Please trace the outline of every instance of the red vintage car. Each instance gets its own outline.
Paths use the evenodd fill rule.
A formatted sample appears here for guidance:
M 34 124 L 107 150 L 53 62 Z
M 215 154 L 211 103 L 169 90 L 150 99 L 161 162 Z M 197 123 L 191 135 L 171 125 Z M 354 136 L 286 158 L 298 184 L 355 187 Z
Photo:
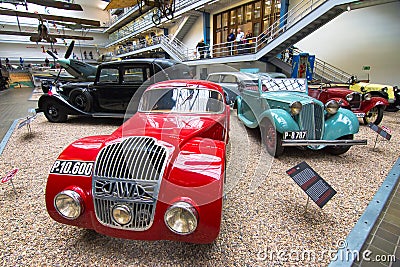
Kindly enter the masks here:
M 341 87 L 332 86 L 328 85 L 310 85 L 308 89 L 308 95 L 317 99 L 324 103 L 326 103 L 331 100 L 335 100 L 339 103 L 341 107 L 351 110 L 358 118 L 362 118 L 365 124 L 372 123 L 377 125 L 381 122 L 383 117 L 383 113 L 385 109 L 389 104 L 387 100 L 383 97 L 373 96 L 369 93 L 364 93 L 355 92 L 351 90 Z
M 94 230 L 102 234 L 120 238 L 144 240 L 172 240 L 195 243 L 211 243 L 218 237 L 220 229 L 224 182 L 225 178 L 226 146 L 228 139 L 230 110 L 225 101 L 222 87 L 212 82 L 193 80 L 174 80 L 153 84 L 143 93 L 137 112 L 112 134 L 82 138 L 69 145 L 60 155 L 51 168 L 46 187 L 46 204 L 49 215 L 58 222 Z

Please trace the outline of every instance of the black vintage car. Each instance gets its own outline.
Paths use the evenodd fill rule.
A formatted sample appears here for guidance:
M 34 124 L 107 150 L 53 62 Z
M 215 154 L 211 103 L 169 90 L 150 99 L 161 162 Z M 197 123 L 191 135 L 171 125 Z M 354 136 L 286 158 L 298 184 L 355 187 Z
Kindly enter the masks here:
M 91 82 L 69 83 L 62 85 L 56 85 L 51 88 L 47 94 L 41 96 L 38 102 L 37 112 L 44 112 L 47 119 L 51 122 L 66 122 L 68 115 L 79 115 L 97 117 L 108 117 L 123 118 L 129 104 L 131 105 L 129 112 L 135 112 L 135 104 L 140 98 L 141 94 L 149 85 L 160 81 L 174 79 L 191 79 L 189 67 L 176 61 L 167 59 L 131 59 L 104 63 L 98 66 L 95 81 Z

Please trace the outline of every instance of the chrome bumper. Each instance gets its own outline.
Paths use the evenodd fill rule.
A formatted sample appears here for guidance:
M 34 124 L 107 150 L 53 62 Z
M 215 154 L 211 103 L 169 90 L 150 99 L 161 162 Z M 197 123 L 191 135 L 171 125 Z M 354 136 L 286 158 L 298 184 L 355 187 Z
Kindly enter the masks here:
M 349 145 L 349 146 L 356 145 L 367 145 L 367 140 L 282 140 L 282 146 L 309 146 L 318 145 L 333 146 L 342 145 L 340 146 Z

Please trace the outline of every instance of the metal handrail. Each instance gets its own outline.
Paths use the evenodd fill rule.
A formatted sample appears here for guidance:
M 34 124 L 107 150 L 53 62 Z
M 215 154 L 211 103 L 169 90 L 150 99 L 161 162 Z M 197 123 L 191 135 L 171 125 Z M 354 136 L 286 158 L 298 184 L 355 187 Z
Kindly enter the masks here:
M 227 56 L 240 55 L 245 53 L 250 54 L 255 54 L 269 43 L 286 31 L 303 18 L 310 13 L 327 0 L 303 0 L 291 9 L 283 16 L 278 20 L 273 23 L 270 27 L 259 35 L 248 39 L 246 39 L 246 43 L 242 42 L 225 42 L 209 46 L 204 53 L 208 55 L 203 58 L 212 57 L 222 57 Z M 204 51 L 196 51 L 196 49 L 187 49 L 182 42 L 174 38 L 173 42 L 168 42 L 167 46 L 174 51 L 186 53 L 177 55 L 180 58 L 184 58 L 184 60 L 182 61 L 196 59 L 192 56 Z M 135 33 L 135 27 L 138 33 L 139 32 L 152 24 L 151 17 L 152 13 L 150 12 L 144 16 L 142 20 L 132 24 L 132 28 L 128 31 L 132 37 Z M 189 5 L 197 0 L 189 0 L 187 1 L 180 1 L 176 3 L 176 11 Z M 126 32 L 122 31 L 123 38 L 127 37 Z M 116 39 L 112 37 L 113 41 L 120 39 L 119 35 Z M 179 46 L 184 46 L 185 48 L 180 49 Z M 174 45 L 179 47 L 172 48 L 173 44 Z

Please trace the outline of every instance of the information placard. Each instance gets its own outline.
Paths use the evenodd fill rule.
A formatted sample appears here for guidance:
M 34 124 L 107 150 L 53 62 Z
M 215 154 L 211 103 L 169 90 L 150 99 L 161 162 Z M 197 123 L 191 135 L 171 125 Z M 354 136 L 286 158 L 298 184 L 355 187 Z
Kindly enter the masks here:
M 302 189 L 321 209 L 336 193 L 336 191 L 318 174 L 305 162 L 303 162 L 288 170 L 287 173 Z
M 1 182 L 4 183 L 8 182 L 10 180 L 15 176 L 18 171 L 18 169 L 14 169 L 8 173 L 7 174 L 6 176 L 1 179 Z
M 368 126 L 369 127 L 374 131 L 376 132 L 384 138 L 389 141 L 390 141 L 391 137 L 391 134 L 387 132 L 388 128 L 384 129 L 372 123 L 369 123 Z

